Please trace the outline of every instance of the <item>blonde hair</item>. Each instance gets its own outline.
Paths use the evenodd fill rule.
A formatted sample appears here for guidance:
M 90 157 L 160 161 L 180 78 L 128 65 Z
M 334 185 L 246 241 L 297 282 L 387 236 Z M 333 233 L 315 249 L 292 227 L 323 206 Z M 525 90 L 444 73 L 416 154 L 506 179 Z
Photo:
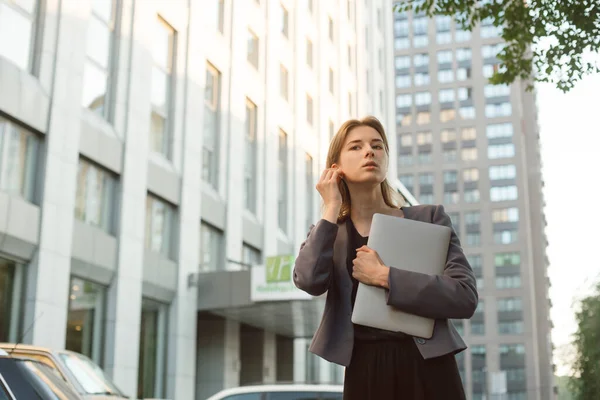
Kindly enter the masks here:
M 331 168 L 332 164 L 338 163 L 342 149 L 347 137 L 352 130 L 358 127 L 365 126 L 373 128 L 378 132 L 382 139 L 386 153 L 389 158 L 389 145 L 385 131 L 383 126 L 379 120 L 372 116 L 367 116 L 361 120 L 353 119 L 344 122 L 332 139 L 329 148 L 326 163 L 326 168 Z M 401 197 L 397 195 L 395 190 L 386 178 L 380 185 L 382 194 L 385 204 L 390 207 L 397 208 L 404 204 Z M 344 180 L 340 180 L 339 187 L 342 198 L 342 205 L 338 217 L 338 223 L 345 221 L 350 214 L 351 206 L 351 202 L 350 193 L 347 185 Z

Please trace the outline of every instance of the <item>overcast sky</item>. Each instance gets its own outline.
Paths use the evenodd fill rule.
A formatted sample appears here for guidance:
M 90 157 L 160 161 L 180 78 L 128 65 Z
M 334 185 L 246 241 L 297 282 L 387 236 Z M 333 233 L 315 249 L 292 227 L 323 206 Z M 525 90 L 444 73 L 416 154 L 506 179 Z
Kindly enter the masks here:
M 551 313 L 554 325 L 552 337 L 557 350 L 555 354 L 558 376 L 568 372 L 568 359 L 565 355 L 564 345 L 570 343 L 572 334 L 577 330 L 573 307 L 577 299 L 590 293 L 591 287 L 600 277 L 600 157 L 600 74 L 586 78 L 567 94 L 562 93 L 551 85 L 545 84 L 538 86 L 538 98 L 541 150 L 545 183 L 546 214 L 548 225 L 546 229 L 549 245 L 547 252 L 550 261 L 549 274 L 552 286 L 550 292 L 553 307 Z

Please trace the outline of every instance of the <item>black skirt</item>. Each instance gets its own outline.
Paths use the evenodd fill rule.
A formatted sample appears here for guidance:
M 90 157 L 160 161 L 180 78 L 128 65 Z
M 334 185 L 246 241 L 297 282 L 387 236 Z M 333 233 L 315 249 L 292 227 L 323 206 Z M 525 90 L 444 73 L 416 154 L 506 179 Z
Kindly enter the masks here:
M 427 360 L 423 359 L 411 337 L 401 340 L 393 340 L 355 341 L 353 353 L 350 365 L 346 368 L 345 375 L 343 400 L 462 400 L 466 399 L 462 383 L 455 358 L 452 354 Z

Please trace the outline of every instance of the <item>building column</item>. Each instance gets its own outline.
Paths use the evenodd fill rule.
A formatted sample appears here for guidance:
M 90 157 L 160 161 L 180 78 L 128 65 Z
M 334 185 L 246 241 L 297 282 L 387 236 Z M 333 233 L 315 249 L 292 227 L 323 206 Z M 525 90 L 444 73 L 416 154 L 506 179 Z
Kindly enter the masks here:
M 195 50 L 201 46 L 201 42 L 206 36 L 202 35 L 203 10 L 197 2 L 187 0 L 189 13 L 186 32 L 181 31 L 181 40 L 190 42 L 181 45 L 187 49 L 187 54 L 181 54 L 178 58 L 178 62 L 186 63 L 186 76 L 177 86 L 178 104 L 182 105 L 176 118 L 178 127 L 182 141 L 177 147 L 181 152 L 181 190 L 179 216 L 178 284 L 176 294 L 170 308 L 168 336 L 167 377 L 167 398 L 178 399 L 193 399 L 196 385 L 196 358 L 190 355 L 195 354 L 197 334 L 197 288 L 188 286 L 188 276 L 198 272 L 200 257 L 198 249 L 200 241 L 201 188 L 202 152 L 202 136 L 197 129 L 203 127 L 203 113 L 194 110 L 204 104 L 205 68 L 204 54 L 200 54 Z
M 145 206 L 147 190 L 148 140 L 148 133 L 150 129 L 150 87 L 152 58 L 150 50 L 154 17 L 154 9 L 151 2 L 135 2 L 131 0 L 124 0 L 122 4 L 122 22 L 121 39 L 118 43 L 120 57 L 119 64 L 115 66 L 118 84 L 115 117 L 115 127 L 118 132 L 122 132 L 124 138 L 123 157 L 123 166 L 118 198 L 120 207 L 117 229 L 117 236 L 119 243 L 117 259 L 118 266 L 108 293 L 106 324 L 105 363 L 104 369 L 122 391 L 129 396 L 136 396 L 137 392 L 143 269 L 145 225 Z
M 276 382 L 277 378 L 277 348 L 276 335 L 273 333 L 265 331 L 264 334 L 263 357 L 263 383 L 272 383 Z
M 81 96 L 83 69 L 86 46 L 87 13 L 89 9 L 86 3 L 55 0 L 47 0 L 44 24 L 47 28 L 38 54 L 40 83 L 50 94 L 51 98 L 44 145 L 46 162 L 39 165 L 42 185 L 39 201 L 41 213 L 39 247 L 29 264 L 24 321 L 24 330 L 30 329 L 24 338 L 26 342 L 62 350 L 65 346 L 72 245 L 72 237 L 79 149 L 79 137 L 81 121 Z
M 294 369 L 293 374 L 294 378 L 294 382 L 305 382 L 307 378 L 306 374 L 307 356 L 307 350 L 308 340 L 303 338 L 294 339 Z

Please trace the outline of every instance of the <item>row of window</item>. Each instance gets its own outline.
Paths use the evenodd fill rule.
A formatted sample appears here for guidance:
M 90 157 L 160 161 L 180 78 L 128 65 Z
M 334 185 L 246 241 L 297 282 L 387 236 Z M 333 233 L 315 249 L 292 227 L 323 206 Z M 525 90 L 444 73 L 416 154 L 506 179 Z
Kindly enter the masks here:
M 454 38 L 451 30 L 452 22 L 452 17 L 448 16 L 436 16 L 435 20 L 436 26 L 436 33 L 435 37 L 437 45 L 465 42 L 471 40 L 472 36 L 471 31 L 466 30 L 457 24 L 454 31 Z M 416 48 L 425 47 L 429 45 L 429 36 L 428 24 L 430 19 L 425 16 L 413 16 L 412 32 L 413 36 L 412 45 Z M 410 48 L 410 43 L 409 39 L 410 33 L 410 27 L 408 19 L 399 19 L 396 17 L 394 24 L 395 48 L 399 50 Z M 503 31 L 501 27 L 495 27 L 490 19 L 486 19 L 482 21 L 480 28 L 480 35 L 482 39 L 496 38 L 501 37 Z
M 37 164 L 40 155 L 38 151 L 41 139 L 36 135 L 4 118 L 0 119 L 0 190 L 34 202 Z M 84 158 L 80 158 L 78 166 L 74 215 L 76 219 L 100 228 L 112 234 L 115 230 L 117 188 L 119 179 L 117 175 Z M 148 192 L 146 203 L 145 247 L 149 250 L 163 255 L 169 258 L 173 257 L 174 244 L 172 240 L 176 226 L 177 213 L 176 206 Z M 248 101 L 247 113 L 246 159 L 250 161 L 245 164 L 245 205 L 250 211 L 255 211 L 256 185 L 256 167 L 255 129 L 256 107 Z M 278 168 L 279 174 L 279 191 L 278 195 L 279 215 L 279 228 L 287 232 L 288 208 L 287 178 L 290 172 L 287 136 L 284 131 L 280 131 Z M 221 241 L 222 232 L 212 227 L 203 227 L 202 237 L 205 241 L 201 246 L 203 263 L 211 269 L 217 269 L 223 266 L 223 260 L 217 261 L 222 254 Z M 306 209 L 307 227 L 312 221 L 314 207 L 313 158 L 306 153 L 305 165 L 306 173 Z M 203 177 L 208 178 L 212 177 L 213 154 L 206 148 L 203 169 Z
M 516 166 L 513 164 L 506 164 L 502 165 L 493 165 L 488 167 L 490 181 L 512 179 L 516 179 Z M 480 168 L 467 168 L 462 170 L 463 182 L 479 182 Z M 443 173 L 443 183 L 459 183 L 458 171 L 454 170 L 445 170 Z M 418 174 L 418 179 L 419 185 L 434 185 L 435 181 L 434 174 L 430 172 Z M 415 175 L 409 174 L 402 174 L 398 177 L 405 187 L 413 187 Z
M 433 164 L 433 152 L 429 149 L 419 149 L 415 157 L 412 153 L 403 153 L 398 155 L 398 167 L 400 174 L 403 167 L 409 167 L 415 165 L 429 165 Z M 459 151 L 461 160 L 466 162 L 478 160 L 479 150 L 475 147 L 466 147 L 459 150 L 456 149 L 442 149 L 443 163 L 455 163 L 458 159 Z M 515 156 L 515 146 L 511 143 L 505 143 L 507 144 L 488 145 L 487 158 L 493 160 L 507 158 L 511 158 Z

